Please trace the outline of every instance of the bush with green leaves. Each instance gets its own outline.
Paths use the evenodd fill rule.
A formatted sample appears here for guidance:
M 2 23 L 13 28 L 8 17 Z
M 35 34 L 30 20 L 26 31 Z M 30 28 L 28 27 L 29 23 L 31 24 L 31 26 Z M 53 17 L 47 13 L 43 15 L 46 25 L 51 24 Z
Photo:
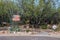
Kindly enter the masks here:
M 41 28 L 43 29 L 47 29 L 47 25 L 42 25 Z
M 19 32 L 20 30 L 21 29 L 17 26 L 12 26 L 14 27 L 11 27 L 10 31 L 14 31 Z
M 27 29 L 26 32 L 29 32 L 31 30 Z

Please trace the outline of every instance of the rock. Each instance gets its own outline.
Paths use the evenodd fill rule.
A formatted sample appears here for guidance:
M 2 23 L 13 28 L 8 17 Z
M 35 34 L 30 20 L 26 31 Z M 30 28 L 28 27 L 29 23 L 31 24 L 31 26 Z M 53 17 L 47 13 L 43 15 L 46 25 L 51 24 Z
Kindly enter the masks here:
M 57 25 L 53 25 L 52 28 L 53 30 L 57 29 Z

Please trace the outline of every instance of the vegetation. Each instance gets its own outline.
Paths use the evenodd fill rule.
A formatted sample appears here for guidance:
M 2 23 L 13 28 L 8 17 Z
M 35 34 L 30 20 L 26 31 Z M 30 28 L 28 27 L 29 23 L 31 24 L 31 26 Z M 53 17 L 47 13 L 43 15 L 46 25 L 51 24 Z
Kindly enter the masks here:
M 6 22 L 10 23 L 12 18 L 12 14 L 14 14 L 18 9 L 18 8 L 13 2 L 9 0 L 10 1 L 7 0 L 3 1 L 5 0 L 0 0 L 0 24 L 2 24 L 2 22 Z
M 20 20 L 21 19 L 19 23 L 22 24 L 28 24 L 32 25 L 36 28 L 39 28 L 39 26 L 50 24 L 59 24 L 60 22 L 60 5 L 58 4 L 57 3 L 58 7 L 56 6 L 56 2 L 60 1 L 58 0 L 59 1 L 53 0 L 18 0 L 12 1 L 10 0 L 6 1 L 8 0 L 3 1 L 5 0 L 1 1 L 0 2 L 0 13 L 1 19 L 0 17 L 1 21 L 0 22 L 6 21 L 4 22 L 9 22 L 9 23 L 13 21 L 11 19 L 13 14 L 17 14 L 17 13 L 21 16 Z

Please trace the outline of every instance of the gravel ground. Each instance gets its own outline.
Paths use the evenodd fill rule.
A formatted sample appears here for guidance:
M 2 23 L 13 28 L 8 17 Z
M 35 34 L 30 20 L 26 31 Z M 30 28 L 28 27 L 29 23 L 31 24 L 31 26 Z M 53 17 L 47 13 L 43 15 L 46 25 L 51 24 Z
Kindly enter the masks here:
M 2 31 L 0 31 L 0 36 L 40 36 L 51 37 L 60 38 L 60 32 L 49 32 L 42 30 L 44 31 L 38 32 L 40 33 L 34 32 L 35 33 L 29 32 L 30 33 L 22 32 L 14 33 L 10 33 L 7 31 L 5 31 L 5 33 Z
M 33 35 L 30 31 L 30 33 L 23 32 L 19 32 L 17 33 L 13 34 L 15 33 L 10 33 L 6 34 L 8 33 L 4 34 L 0 34 L 0 36 L 39 36 L 50 37 L 60 38 L 60 34 L 49 33 L 47 32 L 42 32 L 34 34 Z

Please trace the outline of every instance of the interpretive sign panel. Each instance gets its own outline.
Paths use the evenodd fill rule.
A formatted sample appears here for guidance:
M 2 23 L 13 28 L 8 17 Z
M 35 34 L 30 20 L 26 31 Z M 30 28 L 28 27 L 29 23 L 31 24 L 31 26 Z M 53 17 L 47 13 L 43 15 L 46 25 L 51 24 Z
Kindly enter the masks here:
M 13 16 L 12 20 L 15 21 L 20 21 L 20 16 L 18 15 L 13 15 Z

